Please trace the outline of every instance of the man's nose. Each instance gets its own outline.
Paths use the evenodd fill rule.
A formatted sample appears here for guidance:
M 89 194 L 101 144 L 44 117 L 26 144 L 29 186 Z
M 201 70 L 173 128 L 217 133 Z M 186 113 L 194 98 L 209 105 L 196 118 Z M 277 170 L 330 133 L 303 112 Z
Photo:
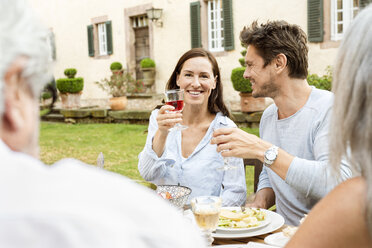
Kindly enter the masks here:
M 250 79 L 251 74 L 248 69 L 248 67 L 246 67 L 244 73 L 243 72 L 243 77 L 246 79 Z

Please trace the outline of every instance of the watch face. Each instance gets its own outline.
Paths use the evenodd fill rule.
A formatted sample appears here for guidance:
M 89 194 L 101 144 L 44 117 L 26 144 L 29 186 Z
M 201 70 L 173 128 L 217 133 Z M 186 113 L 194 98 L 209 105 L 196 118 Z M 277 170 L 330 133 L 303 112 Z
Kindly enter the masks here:
M 269 160 L 275 160 L 276 156 L 275 152 L 271 151 L 270 151 L 266 154 L 266 158 Z

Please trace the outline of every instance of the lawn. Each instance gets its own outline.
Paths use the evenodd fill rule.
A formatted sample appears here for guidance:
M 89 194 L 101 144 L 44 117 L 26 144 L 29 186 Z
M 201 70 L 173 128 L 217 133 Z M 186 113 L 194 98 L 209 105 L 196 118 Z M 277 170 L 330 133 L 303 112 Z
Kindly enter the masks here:
M 144 181 L 137 170 L 138 157 L 139 152 L 143 149 L 146 140 L 147 132 L 147 126 L 143 125 L 109 124 L 73 124 L 53 123 L 41 122 L 40 140 L 41 160 L 47 164 L 51 164 L 65 157 L 71 157 L 79 159 L 86 163 L 95 165 L 98 154 L 102 152 L 105 158 L 105 169 L 121 174 L 135 180 Z M 248 195 L 253 192 L 254 171 L 252 166 L 248 166 L 246 174 L 247 187 Z M 258 135 L 258 129 L 242 128 L 246 131 Z

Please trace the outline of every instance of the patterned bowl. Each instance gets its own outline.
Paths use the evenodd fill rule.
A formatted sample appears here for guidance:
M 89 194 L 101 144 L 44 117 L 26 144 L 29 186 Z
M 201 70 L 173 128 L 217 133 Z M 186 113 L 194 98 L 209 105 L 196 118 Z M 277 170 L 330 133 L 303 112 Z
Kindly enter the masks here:
M 162 197 L 167 192 L 170 194 L 171 198 L 167 200 L 172 204 L 178 208 L 183 208 L 184 204 L 185 205 L 192 190 L 189 188 L 184 186 L 172 185 L 158 185 L 156 190 L 157 194 L 161 195 Z

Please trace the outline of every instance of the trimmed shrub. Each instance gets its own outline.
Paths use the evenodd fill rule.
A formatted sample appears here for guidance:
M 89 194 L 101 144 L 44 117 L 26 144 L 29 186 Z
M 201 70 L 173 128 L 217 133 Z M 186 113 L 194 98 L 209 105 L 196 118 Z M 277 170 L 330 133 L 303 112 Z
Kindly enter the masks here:
M 111 62 L 110 69 L 112 71 L 117 70 L 121 70 L 122 68 L 122 64 L 119 62 L 113 62 L 112 64 Z
M 143 68 L 154 68 L 156 65 L 154 61 L 155 60 L 153 60 L 149 58 L 145 58 L 141 60 L 140 63 L 140 67 Z
M 316 87 L 316 88 L 330 91 L 332 87 L 332 70 L 330 66 L 328 66 L 326 70 L 326 74 L 322 76 L 317 76 L 319 75 L 315 74 L 308 75 L 307 80 L 308 84 Z
M 245 58 L 239 58 L 239 62 L 243 68 L 244 67 L 246 66 L 245 62 Z
M 78 71 L 74 68 L 68 68 L 64 70 L 65 77 L 66 76 L 69 78 L 74 78 L 77 72 Z
M 84 86 L 84 82 L 83 78 L 79 77 L 77 78 L 63 78 L 56 80 L 56 84 L 57 88 L 60 92 L 61 93 L 77 93 L 82 91 Z
M 244 67 L 233 68 L 231 75 L 231 79 L 233 86 L 233 88 L 237 91 L 245 93 L 249 93 L 252 92 L 251 84 L 249 80 L 244 78 L 243 76 L 245 69 Z
M 43 92 L 41 96 L 42 99 L 44 100 L 52 98 L 52 94 L 51 93 L 47 91 L 48 92 Z

